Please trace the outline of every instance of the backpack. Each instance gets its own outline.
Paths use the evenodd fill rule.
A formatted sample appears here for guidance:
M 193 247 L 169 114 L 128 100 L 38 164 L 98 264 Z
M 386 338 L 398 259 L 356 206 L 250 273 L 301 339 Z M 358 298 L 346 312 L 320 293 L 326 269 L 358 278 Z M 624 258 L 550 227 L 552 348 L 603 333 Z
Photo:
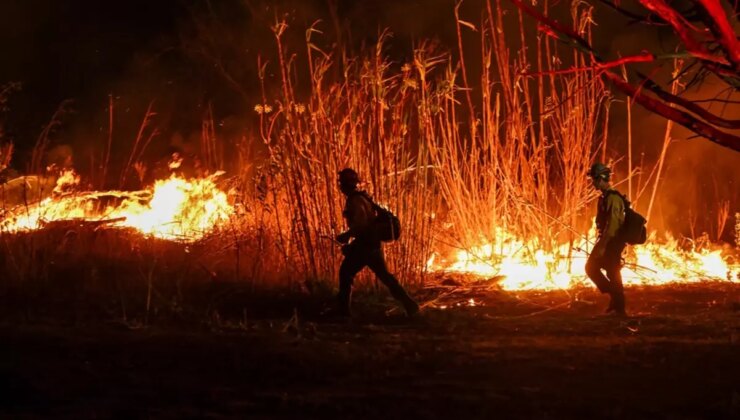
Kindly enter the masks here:
M 394 241 L 399 239 L 401 232 L 401 224 L 399 218 L 389 210 L 375 203 L 366 192 L 358 192 L 368 200 L 376 213 L 376 217 L 370 229 L 377 239 L 386 242 Z
M 612 193 L 616 194 L 623 200 L 625 208 L 625 215 L 624 222 L 619 233 L 627 244 L 634 245 L 644 244 L 647 239 L 647 232 L 646 225 L 647 221 L 644 216 L 643 216 L 631 208 L 631 203 L 626 197 L 617 191 L 612 190 L 607 194 Z

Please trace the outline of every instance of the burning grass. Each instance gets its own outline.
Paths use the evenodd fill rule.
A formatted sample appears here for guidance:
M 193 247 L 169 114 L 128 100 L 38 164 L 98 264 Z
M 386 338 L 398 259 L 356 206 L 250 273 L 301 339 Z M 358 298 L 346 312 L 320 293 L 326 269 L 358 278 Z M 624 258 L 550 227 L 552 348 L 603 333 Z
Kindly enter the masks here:
M 428 262 L 431 271 L 468 274 L 484 279 L 497 279 L 496 283 L 505 290 L 536 290 L 567 289 L 578 286 L 591 285 L 585 274 L 584 264 L 588 255 L 587 250 L 591 243 L 584 237 L 574 244 L 562 244 L 551 254 L 545 253 L 536 243 L 523 241 L 502 232 L 495 243 L 500 244 L 498 249 L 490 244 L 467 250 L 453 251 L 447 260 L 437 254 L 433 255 Z M 712 281 L 740 283 L 740 266 L 736 259 L 736 251 L 728 246 L 722 247 L 707 242 L 680 241 L 673 238 L 660 239 L 654 233 L 647 244 L 626 249 L 623 276 L 625 285 L 660 285 Z M 564 258 L 570 253 L 570 258 Z
M 76 221 L 96 223 L 119 227 L 129 227 L 143 234 L 158 238 L 191 242 L 199 240 L 233 215 L 234 210 L 225 193 L 218 188 L 214 182 L 215 175 L 208 178 L 187 180 L 173 175 L 170 179 L 157 181 L 151 188 L 140 191 L 123 191 L 77 192 L 46 198 L 37 203 L 18 207 L 10 210 L 2 222 L 1 228 L 8 233 L 12 233 L 42 229 L 49 223 L 61 221 Z M 66 181 L 66 177 L 60 177 L 59 185 Z

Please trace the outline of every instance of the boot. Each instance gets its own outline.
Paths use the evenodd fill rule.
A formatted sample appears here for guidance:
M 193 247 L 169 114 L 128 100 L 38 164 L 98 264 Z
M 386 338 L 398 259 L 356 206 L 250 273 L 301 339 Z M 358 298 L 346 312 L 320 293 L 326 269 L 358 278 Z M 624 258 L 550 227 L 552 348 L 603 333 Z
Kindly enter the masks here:
M 351 298 L 351 290 L 344 289 L 344 291 L 340 286 L 340 290 L 336 297 L 335 303 L 328 310 L 323 313 L 323 315 L 331 317 L 346 318 L 351 316 L 350 306 Z
M 614 303 L 615 299 L 613 295 L 610 295 L 610 300 L 607 309 L 605 310 L 605 314 L 609 314 L 615 311 L 615 305 Z
M 622 317 L 627 316 L 625 308 L 625 301 L 624 292 L 616 294 L 612 300 L 613 304 L 613 310 L 615 314 Z
M 389 287 L 390 292 L 393 297 L 402 304 L 407 315 L 412 316 L 416 315 L 419 311 L 419 306 L 406 292 L 400 284 L 396 284 Z
M 420 309 L 419 305 L 412 299 L 409 296 L 407 300 L 403 302 L 403 304 L 406 314 L 410 317 L 414 316 L 419 313 Z
M 332 318 L 347 319 L 351 317 L 351 313 L 349 309 L 338 305 L 333 305 L 326 310 L 321 313 L 321 317 Z

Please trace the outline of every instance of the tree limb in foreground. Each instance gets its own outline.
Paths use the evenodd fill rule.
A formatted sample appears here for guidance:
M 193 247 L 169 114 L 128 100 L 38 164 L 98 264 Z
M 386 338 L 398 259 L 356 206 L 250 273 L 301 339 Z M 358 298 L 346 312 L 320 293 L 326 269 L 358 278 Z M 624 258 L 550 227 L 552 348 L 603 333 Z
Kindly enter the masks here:
M 646 95 L 641 88 L 630 84 L 620 76 L 608 70 L 610 63 L 601 58 L 586 40 L 569 28 L 545 16 L 520 0 L 510 0 L 513 4 L 540 23 L 548 34 L 590 56 L 595 63 L 594 67 L 585 68 L 582 70 L 600 70 L 599 74 L 610 82 L 617 89 L 632 98 L 645 109 L 677 123 L 713 142 L 736 151 L 740 151 L 740 137 L 720 130 L 715 125 L 734 128 L 738 121 L 729 121 L 716 116 L 685 99 L 677 97 L 665 91 L 649 79 L 644 78 L 647 89 L 657 95 L 659 99 Z M 649 4 L 649 8 L 671 24 L 682 40 L 691 44 L 686 46 L 691 55 L 705 62 L 704 66 L 712 72 L 722 72 L 723 80 L 727 81 L 727 77 L 740 80 L 740 70 L 735 64 L 732 48 L 724 48 L 730 57 L 716 56 L 707 51 L 701 43 L 692 36 L 690 26 L 680 15 L 661 0 L 640 0 L 643 5 Z M 653 55 L 648 53 L 633 57 L 625 62 L 647 61 Z M 702 120 L 693 115 L 670 106 L 666 102 L 681 106 L 708 120 Z M 711 7 L 719 0 L 702 0 L 703 5 Z M 726 39 L 722 39 L 721 43 L 734 48 L 734 43 L 728 43 Z M 716 8 L 710 12 L 713 19 L 718 12 Z M 719 22 L 718 27 L 724 26 L 723 22 Z M 727 33 L 723 29 L 717 33 Z

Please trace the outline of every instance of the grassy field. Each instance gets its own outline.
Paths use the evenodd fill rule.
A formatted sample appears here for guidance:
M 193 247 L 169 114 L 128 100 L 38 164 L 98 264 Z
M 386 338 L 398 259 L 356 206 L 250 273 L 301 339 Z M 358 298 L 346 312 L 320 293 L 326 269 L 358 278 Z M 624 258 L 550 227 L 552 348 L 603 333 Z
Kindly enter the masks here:
M 443 296 L 434 306 L 448 305 L 445 310 L 428 305 L 418 319 L 405 319 L 382 294 L 363 294 L 356 299 L 356 316 L 346 323 L 321 318 L 322 300 L 297 296 L 232 295 L 230 305 L 240 304 L 246 311 L 214 317 L 211 322 L 194 325 L 172 323 L 155 327 L 132 326 L 119 322 L 46 322 L 42 324 L 2 324 L 0 334 L 0 417 L 137 418 L 228 417 L 380 417 L 447 418 L 451 416 L 521 418 L 735 418 L 740 412 L 740 287 L 726 284 L 629 289 L 627 293 L 631 317 L 624 319 L 600 315 L 606 300 L 593 291 L 512 293 L 468 290 L 443 294 L 438 290 L 417 291 L 416 296 L 423 301 Z M 477 306 L 466 306 L 472 297 Z

